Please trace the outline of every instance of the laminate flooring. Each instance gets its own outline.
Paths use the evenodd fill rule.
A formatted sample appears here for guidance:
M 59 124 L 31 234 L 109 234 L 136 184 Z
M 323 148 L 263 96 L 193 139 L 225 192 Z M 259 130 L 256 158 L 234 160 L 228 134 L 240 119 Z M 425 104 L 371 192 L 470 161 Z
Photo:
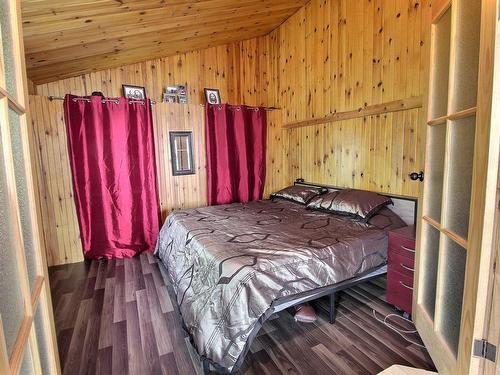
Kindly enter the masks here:
M 201 374 L 201 366 L 184 330 L 171 287 L 163 282 L 156 258 L 151 254 L 142 254 L 132 259 L 84 262 L 67 265 L 51 267 L 49 271 L 56 330 L 62 371 L 66 375 L 85 374 L 128 375 L 159 374 L 186 375 Z M 385 276 L 339 293 L 336 324 L 329 324 L 327 314 L 318 308 L 318 304 L 326 304 L 326 300 L 314 302 L 319 318 L 312 324 L 296 323 L 288 310 L 274 315 L 266 322 L 254 341 L 239 374 L 375 374 L 394 364 L 399 364 L 431 370 L 435 370 L 427 351 L 419 346 L 421 342 L 417 334 L 406 334 L 411 343 L 376 319 L 395 312 L 392 306 L 385 302 Z M 409 331 L 414 326 L 392 316 L 389 321 L 401 328 Z

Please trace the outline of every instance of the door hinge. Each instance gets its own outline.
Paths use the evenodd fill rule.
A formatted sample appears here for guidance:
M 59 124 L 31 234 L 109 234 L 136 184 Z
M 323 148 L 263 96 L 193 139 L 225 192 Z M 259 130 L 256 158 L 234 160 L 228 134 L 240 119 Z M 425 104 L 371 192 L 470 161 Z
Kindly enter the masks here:
M 496 360 L 496 346 L 483 339 L 479 340 L 475 339 L 477 340 L 474 340 L 473 353 L 474 356 L 484 358 L 490 361 L 495 362 Z

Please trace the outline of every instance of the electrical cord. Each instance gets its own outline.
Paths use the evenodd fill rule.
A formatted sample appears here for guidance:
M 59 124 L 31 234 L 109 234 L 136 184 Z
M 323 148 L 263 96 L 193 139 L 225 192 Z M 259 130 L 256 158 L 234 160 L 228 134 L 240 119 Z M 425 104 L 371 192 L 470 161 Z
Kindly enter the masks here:
M 422 348 L 425 348 L 425 346 L 410 339 L 405 336 L 405 334 L 414 334 L 418 333 L 416 329 L 414 330 L 405 330 L 397 327 L 392 324 L 388 321 L 389 317 L 397 317 L 403 320 L 413 324 L 411 320 L 401 316 L 397 314 L 392 313 L 385 316 L 384 319 L 378 318 L 375 310 L 372 310 L 374 318 L 378 321 L 386 326 L 390 329 L 397 333 L 405 340 L 410 343 Z

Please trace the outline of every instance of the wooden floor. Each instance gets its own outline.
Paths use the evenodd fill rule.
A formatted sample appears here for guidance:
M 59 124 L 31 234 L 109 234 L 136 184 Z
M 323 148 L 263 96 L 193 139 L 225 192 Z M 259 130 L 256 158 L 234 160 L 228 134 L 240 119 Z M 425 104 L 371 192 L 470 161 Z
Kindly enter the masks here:
M 53 267 L 49 270 L 61 365 L 64 374 L 200 374 L 201 369 L 184 331 L 169 285 L 164 284 L 155 258 L 149 253 L 127 260 L 98 261 Z M 426 351 L 408 342 L 374 318 L 372 308 L 381 317 L 395 311 L 384 301 L 385 281 L 383 277 L 376 281 L 363 284 L 340 294 L 336 324 L 329 325 L 326 313 L 320 312 L 318 322 L 311 324 L 296 323 L 289 312 L 283 311 L 267 321 L 255 340 L 240 372 L 246 374 L 375 374 L 393 364 L 401 364 L 435 370 Z M 416 342 L 420 342 L 418 335 L 407 335 Z M 401 326 L 408 330 L 412 326 L 405 323 Z

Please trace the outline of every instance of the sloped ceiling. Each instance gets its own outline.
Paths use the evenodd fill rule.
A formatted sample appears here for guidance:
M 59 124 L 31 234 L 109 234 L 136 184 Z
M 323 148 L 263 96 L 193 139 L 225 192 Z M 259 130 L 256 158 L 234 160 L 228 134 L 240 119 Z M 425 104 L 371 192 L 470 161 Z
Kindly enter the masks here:
M 23 29 L 28 77 L 36 83 L 49 82 L 90 72 L 156 58 L 265 35 L 277 27 L 305 4 L 309 0 L 93 0 L 22 0 Z

